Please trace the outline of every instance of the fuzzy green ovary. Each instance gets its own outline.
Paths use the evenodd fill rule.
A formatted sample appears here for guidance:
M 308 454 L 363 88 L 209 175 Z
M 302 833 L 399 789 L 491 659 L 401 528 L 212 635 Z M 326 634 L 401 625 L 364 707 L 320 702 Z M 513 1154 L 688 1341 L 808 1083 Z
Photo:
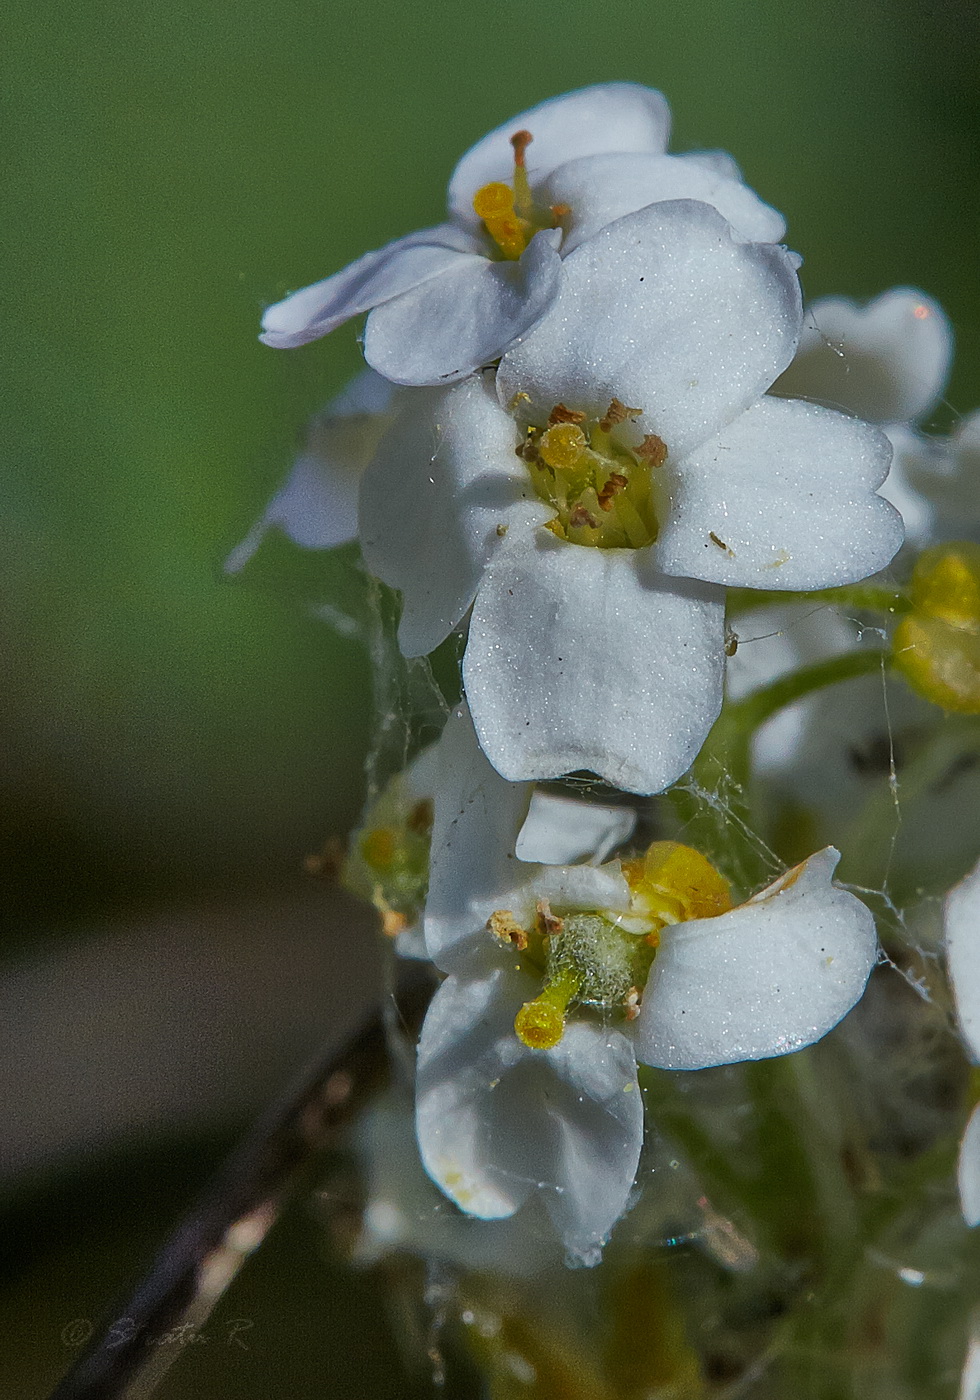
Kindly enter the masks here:
M 543 989 L 537 997 L 523 1005 L 515 1020 L 515 1033 L 531 1049 L 551 1049 L 561 1041 L 568 1012 L 576 1004 L 599 1006 L 609 1010 L 626 1007 L 628 997 L 645 983 L 656 950 L 642 936 L 628 932 L 600 914 L 586 913 L 566 916 L 561 920 L 561 930 L 547 939 L 547 968 Z
M 573 966 L 581 979 L 576 998 L 581 1003 L 609 1008 L 622 1004 L 631 989 L 644 986 L 655 951 L 642 937 L 625 931 L 600 914 L 584 913 L 564 917 L 562 931 L 551 938 L 548 956 L 548 978 L 554 979 Z
M 573 425 L 559 424 L 540 433 L 530 432 L 522 453 L 537 495 L 557 511 L 547 527 L 560 538 L 576 544 L 604 548 L 640 548 L 655 542 L 658 526 L 654 505 L 651 468 L 596 424 L 588 432 L 575 426 L 581 440 L 578 451 L 572 435 L 563 432 Z

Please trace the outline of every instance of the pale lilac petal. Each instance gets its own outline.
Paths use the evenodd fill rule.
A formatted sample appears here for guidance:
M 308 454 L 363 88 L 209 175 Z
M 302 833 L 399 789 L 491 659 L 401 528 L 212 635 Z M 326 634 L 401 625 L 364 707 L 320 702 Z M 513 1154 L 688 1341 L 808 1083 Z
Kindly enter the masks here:
M 269 529 L 278 528 L 302 548 L 325 549 L 352 541 L 357 535 L 357 504 L 360 479 L 387 424 L 396 388 L 369 368 L 361 373 L 311 422 L 304 450 L 296 459 L 288 477 L 270 501 L 264 513 L 226 560 L 225 571 L 235 574 L 254 556 Z
M 421 391 L 410 396 L 362 479 L 360 502 L 360 539 L 368 569 L 404 595 L 399 641 L 405 655 L 423 655 L 434 649 L 461 619 L 473 599 L 486 565 L 509 529 L 519 530 L 549 516 L 548 508 L 534 497 L 530 480 L 514 449 L 517 438 L 513 420 L 499 408 L 492 389 L 478 376 L 450 389 Z
M 793 357 L 799 332 L 801 309 L 798 279 L 787 253 L 777 245 L 736 241 L 727 222 L 708 204 L 684 200 L 653 204 L 607 226 L 565 258 L 560 292 L 549 314 L 501 361 L 497 393 L 507 406 L 521 393 L 529 395 L 528 416 L 543 420 L 557 402 L 600 418 L 613 398 L 643 411 L 637 430 L 660 435 L 676 463 L 756 401 Z
M 585 1023 L 569 1024 L 560 1044 L 550 1051 L 530 1051 L 516 1038 L 512 1022 L 522 1002 L 534 993 L 535 983 L 520 974 L 499 971 L 476 981 L 449 977 L 433 998 L 421 1034 L 418 1057 L 416 1126 L 421 1156 L 428 1174 L 466 1213 L 490 1220 L 512 1215 L 532 1193 L 540 1193 L 569 1254 L 586 1265 L 598 1262 L 601 1248 L 627 1204 L 642 1146 L 643 1114 L 632 1049 L 624 1035 Z
M 372 311 L 365 326 L 364 357 L 378 372 L 394 382 L 407 385 L 431 385 L 453 382 L 494 361 L 546 313 L 556 296 L 563 264 L 557 250 L 561 234 L 553 229 L 537 233 L 518 262 L 471 257 Z
M 698 157 L 637 154 L 617 154 L 573 160 L 559 167 L 547 180 L 547 204 L 565 204 L 572 212 L 563 223 L 567 230 L 561 250 L 566 257 L 578 245 L 615 220 L 655 202 L 683 199 L 699 200 L 716 208 L 744 239 L 777 243 L 785 234 L 785 222 L 779 212 L 762 202 L 756 194 L 739 180 L 717 173 Z
M 980 1225 L 980 1107 L 976 1107 L 969 1120 L 959 1150 L 957 1175 L 962 1214 L 967 1225 L 973 1227 Z
M 837 586 L 870 576 L 888 563 L 903 542 L 902 520 L 896 509 L 874 492 L 888 473 L 891 445 L 879 428 L 803 401 L 765 397 L 676 467 L 669 463 L 658 472 L 664 510 L 653 557 L 664 572 L 730 586 L 801 590 Z
M 473 610 L 463 670 L 465 688 L 480 741 L 494 766 L 509 780 L 554 777 L 573 770 L 590 769 L 621 789 L 643 793 L 661 791 L 691 764 L 720 708 L 723 670 L 723 603 L 713 590 L 646 575 L 642 551 L 603 550 L 572 545 L 538 529 L 531 544 L 522 540 L 497 554 L 484 579 Z
M 449 213 L 464 224 L 479 225 L 472 206 L 476 192 L 491 181 L 509 183 L 513 177 L 514 151 L 509 139 L 518 131 L 529 130 L 534 138 L 525 156 L 530 177 L 534 184 L 546 177 L 555 167 L 572 158 L 614 152 L 661 152 L 666 149 L 670 128 L 670 110 L 665 98 L 657 91 L 633 83 L 608 83 L 585 88 L 544 102 L 502 124 L 464 154 L 451 177 L 448 195 Z
M 973 1059 L 980 1062 L 980 863 L 951 890 L 946 899 L 944 919 L 947 963 L 960 1027 Z
M 629 839 L 636 825 L 637 811 L 631 806 L 610 806 L 586 802 L 569 796 L 535 789 L 528 814 L 517 841 L 516 854 L 519 860 L 554 866 L 569 865 L 582 859 L 598 865 Z
M 270 307 L 263 314 L 261 341 L 275 348 L 295 348 L 322 337 L 346 321 L 428 281 L 467 266 L 483 250 L 472 236 L 448 223 L 405 236 L 376 251 L 369 252 L 338 273 L 298 291 Z
M 909 288 L 894 288 L 864 306 L 842 297 L 820 299 L 807 309 L 798 356 L 775 390 L 788 397 L 804 397 L 849 411 L 874 423 L 916 422 L 933 408 L 945 389 L 953 350 L 952 328 L 940 305 L 922 292 Z
M 831 883 L 840 854 L 828 847 L 738 908 L 718 917 L 678 924 L 665 930 L 644 993 L 635 1036 L 638 1060 L 662 1068 L 687 1070 L 790 1053 L 822 1038 L 859 1000 L 877 956 L 874 916 L 858 898 Z

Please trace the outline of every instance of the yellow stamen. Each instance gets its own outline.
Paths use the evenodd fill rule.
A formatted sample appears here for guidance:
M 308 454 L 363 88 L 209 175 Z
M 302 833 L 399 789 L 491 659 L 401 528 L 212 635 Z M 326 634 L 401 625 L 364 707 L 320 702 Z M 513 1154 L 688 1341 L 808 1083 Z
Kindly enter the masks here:
M 513 191 L 505 183 L 495 182 L 481 188 L 474 197 L 473 206 L 476 213 L 483 221 L 487 231 L 507 259 L 518 260 L 529 242 L 530 225 L 518 215 L 515 209 Z
M 539 455 L 546 464 L 556 470 L 571 470 L 578 464 L 587 449 L 588 441 L 581 427 L 572 422 L 562 422 L 549 427 L 541 436 L 538 446 Z
M 550 1049 L 557 1045 L 562 1039 L 568 1005 L 582 987 L 582 977 L 579 972 L 569 969 L 563 971 L 547 985 L 537 998 L 524 1004 L 515 1019 L 515 1032 L 524 1045 L 533 1049 Z
M 728 883 L 705 857 L 694 849 L 675 842 L 654 842 L 642 858 L 624 865 L 624 872 L 637 900 L 661 921 L 661 926 L 689 920 L 714 917 L 729 911 L 733 907 Z
M 534 138 L 528 130 L 521 130 L 510 138 L 514 153 L 514 175 L 513 179 L 515 203 L 518 213 L 526 220 L 532 220 L 534 213 L 533 199 L 527 174 L 525 160 L 526 149 Z

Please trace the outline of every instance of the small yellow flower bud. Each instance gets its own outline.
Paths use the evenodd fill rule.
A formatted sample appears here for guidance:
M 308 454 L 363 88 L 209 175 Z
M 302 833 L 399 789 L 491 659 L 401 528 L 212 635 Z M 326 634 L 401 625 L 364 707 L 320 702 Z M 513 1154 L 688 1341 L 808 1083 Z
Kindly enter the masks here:
M 965 542 L 931 548 L 923 553 L 915 568 L 909 590 L 912 609 L 897 625 L 892 642 L 894 664 L 914 690 L 945 710 L 970 714 L 980 713 L 980 546 Z

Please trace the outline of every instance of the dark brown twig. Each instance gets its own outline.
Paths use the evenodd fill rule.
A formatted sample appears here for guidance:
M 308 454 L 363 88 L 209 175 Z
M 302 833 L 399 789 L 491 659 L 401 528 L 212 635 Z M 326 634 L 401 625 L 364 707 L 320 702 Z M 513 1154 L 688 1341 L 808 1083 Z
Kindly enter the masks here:
M 157 1254 L 147 1272 L 53 1391 L 49 1400 L 121 1400 L 150 1395 L 181 1348 L 154 1346 L 152 1340 L 178 1327 L 201 1325 L 250 1253 L 262 1242 L 308 1167 L 324 1151 L 386 1077 L 388 1062 L 383 1012 L 379 1009 L 345 1044 L 318 1056 L 283 1096 L 264 1112 Z M 395 994 L 399 1013 L 408 1023 L 419 1019 L 433 986 L 428 970 L 412 963 L 404 970 Z

